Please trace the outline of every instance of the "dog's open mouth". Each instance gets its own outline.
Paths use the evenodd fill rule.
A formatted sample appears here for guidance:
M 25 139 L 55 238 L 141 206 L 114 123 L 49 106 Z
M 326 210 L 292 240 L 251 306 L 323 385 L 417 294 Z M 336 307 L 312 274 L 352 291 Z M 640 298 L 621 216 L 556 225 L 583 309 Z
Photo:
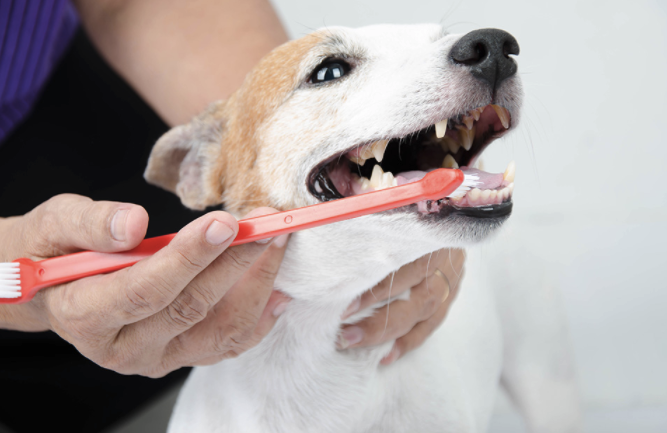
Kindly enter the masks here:
M 511 199 L 514 187 L 514 163 L 510 163 L 504 174 L 492 174 L 471 167 L 490 143 L 506 133 L 512 123 L 508 109 L 495 105 L 487 105 L 442 121 L 404 137 L 380 140 L 358 145 L 319 164 L 310 174 L 308 184 L 309 192 L 322 201 L 332 200 L 417 181 L 429 171 L 439 168 L 460 168 L 464 173 L 478 175 L 480 183 L 463 197 L 442 199 L 436 202 L 424 201 L 417 203 L 417 210 L 422 213 L 438 213 L 446 208 L 448 213 L 458 210 L 470 216 L 485 217 L 495 217 L 509 214 L 511 210 Z

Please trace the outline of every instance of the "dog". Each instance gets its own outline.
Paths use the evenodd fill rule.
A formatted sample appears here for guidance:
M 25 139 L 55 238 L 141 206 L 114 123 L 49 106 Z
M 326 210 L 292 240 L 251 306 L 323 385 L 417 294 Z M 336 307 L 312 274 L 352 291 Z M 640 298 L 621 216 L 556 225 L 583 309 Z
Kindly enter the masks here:
M 335 350 L 343 312 L 354 299 L 405 264 L 445 247 L 461 247 L 480 242 L 496 231 L 511 214 L 514 171 L 512 163 L 504 174 L 492 174 L 473 168 L 485 147 L 518 125 L 523 93 L 515 59 L 520 47 L 513 35 L 498 29 L 481 29 L 463 35 L 449 34 L 440 25 L 378 25 L 355 29 L 338 27 L 323 29 L 274 49 L 247 77 L 243 85 L 228 100 L 216 102 L 189 124 L 173 128 L 155 144 L 144 176 L 149 182 L 176 193 L 186 206 L 197 210 L 220 204 L 239 217 L 258 205 L 285 210 L 411 182 L 438 167 L 458 168 L 480 177 L 480 185 L 464 197 L 417 204 L 292 234 L 275 286 L 293 299 L 269 335 L 254 349 L 216 365 L 195 368 L 181 392 L 169 426 L 169 433 L 232 432 L 484 432 L 490 420 L 501 377 L 533 432 L 573 432 L 579 430 L 574 377 L 551 366 L 571 364 L 557 349 L 534 351 L 517 338 L 508 344 L 502 336 L 541 331 L 506 328 L 496 307 L 492 281 L 481 271 L 469 272 L 446 322 L 419 348 L 387 367 L 378 363 L 391 350 L 392 342 L 369 348 Z M 345 321 L 350 324 L 372 314 L 373 307 Z

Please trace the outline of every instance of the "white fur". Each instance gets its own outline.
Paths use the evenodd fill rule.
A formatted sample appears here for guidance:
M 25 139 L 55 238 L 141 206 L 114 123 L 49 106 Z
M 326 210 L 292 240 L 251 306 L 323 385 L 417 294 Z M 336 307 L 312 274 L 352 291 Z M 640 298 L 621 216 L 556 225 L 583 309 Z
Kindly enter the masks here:
M 494 285 L 473 256 L 467 262 L 467 276 L 445 324 L 419 348 L 388 367 L 379 366 L 379 360 L 391 350 L 392 342 L 377 347 L 339 351 L 334 348 L 344 309 L 358 296 L 392 272 L 423 255 L 446 247 L 465 246 L 483 239 L 499 225 L 452 217 L 438 222 L 426 220 L 415 213 L 381 213 L 293 234 L 275 286 L 294 299 L 271 332 L 255 349 L 213 366 L 196 368 L 181 391 L 169 428 L 169 433 L 256 432 L 483 432 L 487 428 L 502 370 L 504 342 L 494 297 Z M 264 144 L 256 160 L 270 185 L 270 200 L 278 205 L 306 206 L 317 202 L 306 190 L 306 176 L 318 162 L 360 143 L 403 136 L 458 113 L 491 103 L 490 95 L 464 68 L 454 67 L 446 55 L 461 35 L 446 35 L 438 25 L 374 26 L 355 30 L 339 28 L 326 29 L 363 56 L 354 72 L 336 85 L 325 88 L 304 87 L 295 90 L 256 132 Z M 540 404 L 540 395 L 550 392 L 527 384 L 522 388 L 533 395 L 536 416 L 550 419 L 534 432 L 561 432 L 577 430 L 569 421 L 547 415 L 555 412 Z M 505 81 L 497 93 L 495 102 L 508 108 L 516 125 L 521 101 L 521 84 L 516 76 Z M 304 78 L 321 61 L 315 48 L 301 63 Z M 530 349 L 518 344 L 527 355 L 517 357 L 531 363 Z M 514 376 L 522 376 L 514 363 Z

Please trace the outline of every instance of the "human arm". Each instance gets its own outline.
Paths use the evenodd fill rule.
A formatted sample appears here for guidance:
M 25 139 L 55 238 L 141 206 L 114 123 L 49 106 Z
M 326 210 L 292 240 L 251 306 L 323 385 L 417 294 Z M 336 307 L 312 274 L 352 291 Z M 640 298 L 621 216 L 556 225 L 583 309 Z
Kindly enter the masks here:
M 84 27 L 97 48 L 108 62 L 170 126 L 186 123 L 212 101 L 227 98 L 242 82 L 248 71 L 270 50 L 287 41 L 287 36 L 275 12 L 267 0 L 74 0 Z

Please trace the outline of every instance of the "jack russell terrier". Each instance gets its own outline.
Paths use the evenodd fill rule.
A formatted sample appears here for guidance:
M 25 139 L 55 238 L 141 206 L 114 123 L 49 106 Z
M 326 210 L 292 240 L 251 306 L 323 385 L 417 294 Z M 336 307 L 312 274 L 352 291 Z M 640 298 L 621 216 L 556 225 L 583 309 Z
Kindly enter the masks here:
M 294 299 L 262 343 L 238 357 L 212 366 L 195 368 L 181 392 L 170 423 L 169 433 L 258 432 L 484 432 L 493 411 L 500 375 L 533 432 L 579 432 L 574 380 L 548 365 L 569 364 L 567 359 L 547 359 L 522 343 L 522 337 L 508 343 L 495 303 L 492 281 L 486 281 L 483 272 L 470 272 L 445 323 L 419 348 L 387 367 L 378 363 L 391 350 L 392 342 L 369 348 L 336 350 L 343 311 L 361 294 L 402 266 L 443 247 L 460 247 L 479 242 L 498 229 L 511 213 L 514 172 L 512 163 L 504 174 L 491 174 L 472 168 L 488 144 L 517 126 L 522 99 L 522 88 L 513 56 L 519 53 L 518 43 L 509 33 L 494 29 L 477 30 L 464 35 L 447 34 L 439 25 L 378 25 L 358 29 L 328 28 L 282 45 L 266 56 L 228 100 L 217 102 L 190 123 L 170 130 L 154 147 L 145 174 L 147 181 L 177 193 L 186 206 L 197 209 L 224 203 L 225 209 L 239 216 L 260 205 L 286 210 L 418 180 L 430 169 L 455 166 L 480 176 L 481 184 L 461 198 L 426 202 L 292 234 L 275 286 Z M 344 321 L 349 324 L 373 314 L 372 307 Z M 539 333 L 540 329 L 517 330 L 514 334 Z

